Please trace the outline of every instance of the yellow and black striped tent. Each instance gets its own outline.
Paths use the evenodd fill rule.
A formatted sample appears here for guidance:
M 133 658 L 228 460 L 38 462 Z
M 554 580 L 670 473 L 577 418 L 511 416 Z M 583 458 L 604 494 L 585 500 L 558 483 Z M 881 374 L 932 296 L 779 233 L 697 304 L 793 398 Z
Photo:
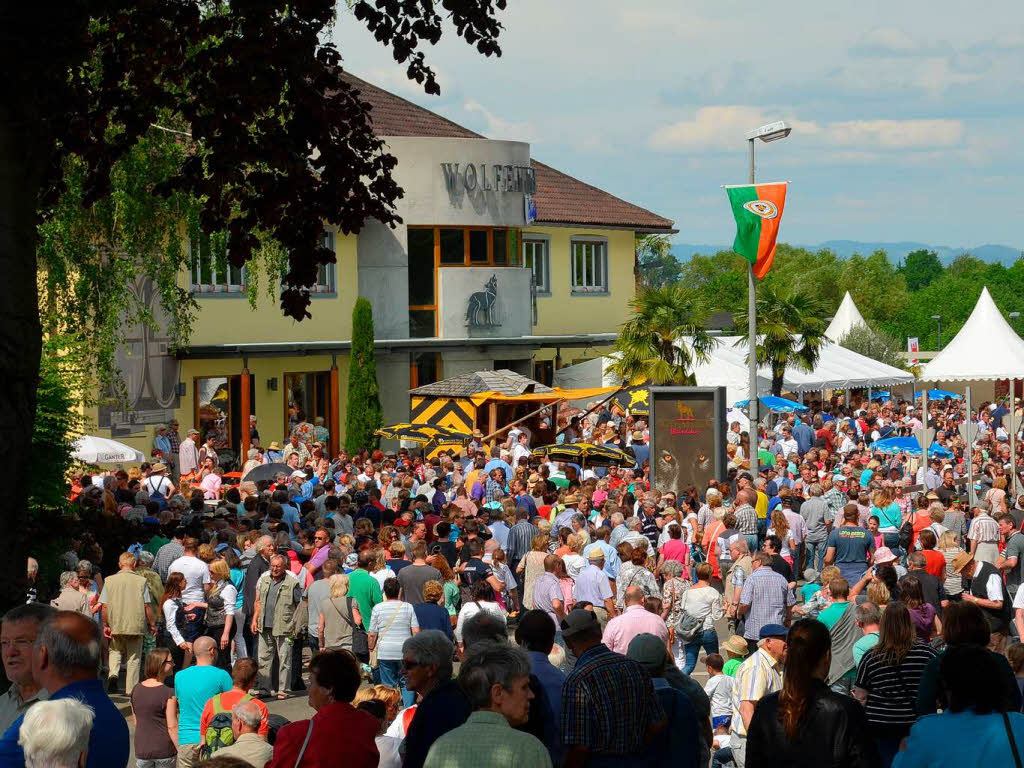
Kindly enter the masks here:
M 425 444 L 434 442 L 445 443 L 463 444 L 469 441 L 472 436 L 470 432 L 458 430 L 427 423 L 408 422 L 382 427 L 375 432 L 376 435 L 390 439 L 410 441 Z

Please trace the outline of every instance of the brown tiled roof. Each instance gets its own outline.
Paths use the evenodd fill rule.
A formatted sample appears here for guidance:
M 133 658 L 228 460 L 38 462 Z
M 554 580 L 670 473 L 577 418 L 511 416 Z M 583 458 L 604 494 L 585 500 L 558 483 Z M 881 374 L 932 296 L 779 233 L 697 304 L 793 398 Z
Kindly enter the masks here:
M 483 392 L 495 391 L 505 395 L 518 395 L 526 393 L 553 393 L 553 389 L 507 369 L 490 371 L 479 371 L 464 374 L 410 390 L 410 394 L 419 395 L 454 397 L 466 397 Z
M 625 201 L 535 160 L 530 161 L 536 172 L 537 191 L 534 197 L 537 208 L 537 224 L 625 227 L 646 231 L 673 231 L 673 222 L 648 210 Z M 441 116 L 346 72 L 341 77 L 358 89 L 363 100 L 372 106 L 371 117 L 376 134 L 382 136 L 469 138 L 486 138 Z
M 537 203 L 537 223 L 600 225 L 634 228 L 647 231 L 674 231 L 672 221 L 583 182 L 535 160 L 530 161 L 536 172 L 537 192 L 535 196 Z

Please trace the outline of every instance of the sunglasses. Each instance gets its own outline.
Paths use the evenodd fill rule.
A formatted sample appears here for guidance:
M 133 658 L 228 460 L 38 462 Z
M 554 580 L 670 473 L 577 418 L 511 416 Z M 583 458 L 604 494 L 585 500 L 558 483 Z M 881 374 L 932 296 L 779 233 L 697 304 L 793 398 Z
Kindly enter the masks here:
M 422 663 L 417 661 L 412 661 L 403 659 L 401 663 L 401 667 L 406 670 L 414 669 L 420 666 L 426 666 Z

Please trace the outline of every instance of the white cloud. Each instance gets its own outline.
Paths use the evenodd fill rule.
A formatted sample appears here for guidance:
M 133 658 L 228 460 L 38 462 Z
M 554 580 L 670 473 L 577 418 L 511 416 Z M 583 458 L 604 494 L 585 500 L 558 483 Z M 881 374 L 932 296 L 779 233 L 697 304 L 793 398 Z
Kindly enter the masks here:
M 523 123 L 506 120 L 492 112 L 475 100 L 469 99 L 463 106 L 464 111 L 471 114 L 479 114 L 483 119 L 485 124 L 484 133 L 488 138 L 530 142 L 538 141 L 537 134 L 532 124 L 527 122 Z
M 894 120 L 886 119 L 843 121 L 820 124 L 814 121 L 789 119 L 795 137 L 814 146 L 840 147 L 850 149 L 916 149 L 957 146 L 963 141 L 965 130 L 962 121 L 947 119 L 926 119 Z M 743 105 L 700 107 L 691 119 L 678 121 L 657 128 L 649 138 L 649 146 L 655 150 L 682 152 L 715 149 L 734 150 L 747 131 L 778 118 L 756 107 Z
M 854 47 L 854 52 L 877 55 L 903 56 L 914 54 L 921 50 L 921 45 L 902 29 L 890 26 L 872 28 L 862 35 Z
M 826 143 L 839 146 L 868 147 L 878 147 L 888 149 L 909 149 L 956 146 L 964 138 L 964 126 L 961 120 L 937 119 L 893 120 L 880 119 L 837 122 L 827 125 L 823 137 Z

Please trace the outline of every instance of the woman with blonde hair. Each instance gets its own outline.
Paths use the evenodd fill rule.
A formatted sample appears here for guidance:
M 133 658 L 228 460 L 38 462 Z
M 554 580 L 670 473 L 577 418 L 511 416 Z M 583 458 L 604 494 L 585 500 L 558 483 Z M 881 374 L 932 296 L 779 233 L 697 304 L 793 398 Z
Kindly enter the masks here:
M 370 567 L 370 574 L 380 583 L 382 590 L 384 582 L 388 579 L 397 577 L 395 573 L 386 563 L 386 552 L 382 549 L 375 549 L 375 559 Z
M 562 555 L 562 559 L 569 577 L 575 579 L 587 564 L 586 560 L 582 556 L 584 545 L 584 538 L 575 532 L 567 537 L 566 543 L 569 551 Z
M 530 609 L 535 607 L 533 597 L 534 585 L 538 577 L 544 573 L 544 560 L 548 553 L 549 536 L 543 532 L 534 537 L 531 543 L 531 550 L 520 561 L 516 569 L 516 574 L 523 574 L 523 590 L 522 595 L 524 607 Z
M 458 579 L 445 557 L 439 553 L 427 558 L 426 563 L 438 570 L 441 575 L 444 597 L 444 607 L 448 612 L 452 626 L 455 625 L 461 601 Z
M 787 520 L 781 509 L 777 509 L 771 513 L 771 524 L 767 530 L 767 535 L 773 535 L 778 536 L 782 544 L 780 555 L 792 568 L 793 562 L 792 552 L 796 550 L 796 545 Z
M 350 579 L 347 574 L 338 573 L 330 577 L 329 584 L 330 590 L 329 597 L 321 602 L 317 631 L 319 650 L 342 648 L 351 651 L 359 658 L 366 653 L 365 642 L 365 635 L 362 631 L 362 617 L 356 601 L 348 595 Z M 355 637 L 361 634 L 361 639 Z
M 898 504 L 894 502 L 891 487 L 881 487 L 872 498 L 872 505 L 869 513 L 879 518 L 879 531 L 883 538 L 884 545 L 898 554 L 899 546 L 899 531 L 903 523 L 903 515 Z
M 217 556 L 214 547 L 208 543 L 204 543 L 199 546 L 197 552 L 197 557 L 209 566 L 213 563 Z
M 959 545 L 956 533 L 951 530 L 945 530 L 939 538 L 936 549 L 942 554 L 946 562 L 945 575 L 943 586 L 948 599 L 954 601 L 961 601 L 964 590 L 961 573 L 953 568 L 953 560 L 964 551 Z

